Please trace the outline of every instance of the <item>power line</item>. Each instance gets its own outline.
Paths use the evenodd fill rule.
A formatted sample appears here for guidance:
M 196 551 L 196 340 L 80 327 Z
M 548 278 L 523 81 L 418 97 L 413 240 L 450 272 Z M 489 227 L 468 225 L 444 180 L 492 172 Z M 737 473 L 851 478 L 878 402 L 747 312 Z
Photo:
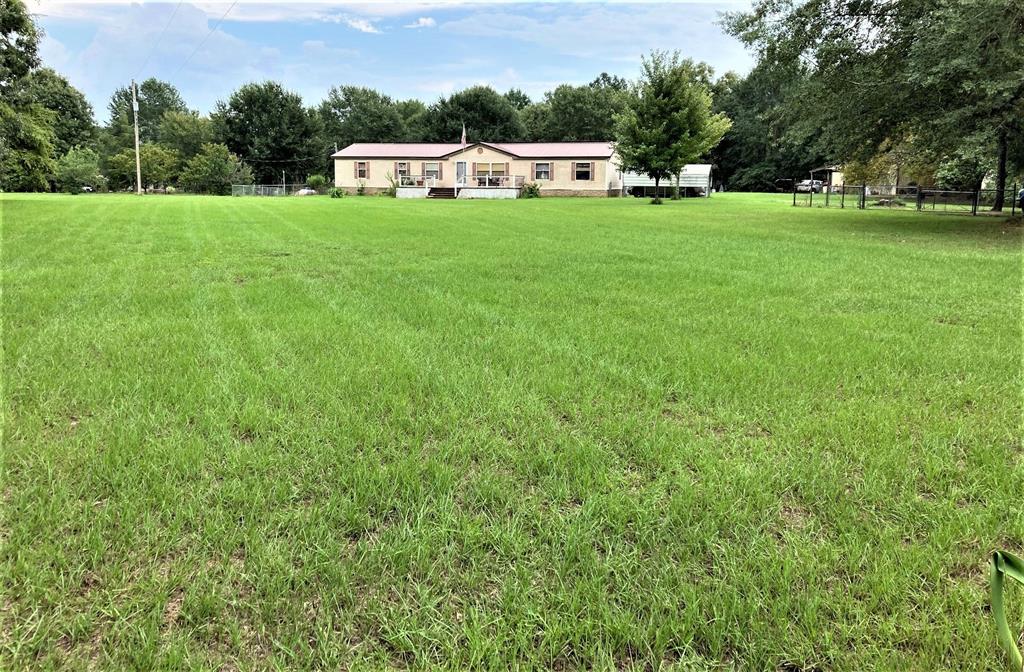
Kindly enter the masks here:
M 184 0 L 179 0 L 156 40 L 154 41 L 150 50 L 146 57 L 133 79 L 137 79 L 141 74 L 150 60 L 161 40 L 177 13 L 183 1 Z
M 191 59 L 205 43 L 210 36 L 217 30 L 226 17 L 238 2 L 238 0 L 234 0 L 217 22 L 207 33 L 189 56 L 185 60 L 182 64 L 169 79 L 174 80 L 181 71 L 188 63 Z

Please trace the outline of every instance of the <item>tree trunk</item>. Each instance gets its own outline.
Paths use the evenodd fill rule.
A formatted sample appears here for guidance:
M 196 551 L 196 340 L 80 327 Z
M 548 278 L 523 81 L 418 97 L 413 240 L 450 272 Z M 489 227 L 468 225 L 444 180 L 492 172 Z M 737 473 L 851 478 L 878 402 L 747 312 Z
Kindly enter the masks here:
M 655 175 L 654 179 L 655 181 L 655 193 L 653 201 L 652 199 L 652 204 L 661 204 L 660 193 L 660 189 L 659 185 L 660 181 L 660 175 Z
M 992 207 L 992 211 L 999 212 L 1003 211 L 1007 176 L 1007 156 L 1008 148 L 1007 133 L 1004 127 L 999 131 L 997 140 L 998 146 L 998 154 L 996 184 L 996 191 L 994 202 Z

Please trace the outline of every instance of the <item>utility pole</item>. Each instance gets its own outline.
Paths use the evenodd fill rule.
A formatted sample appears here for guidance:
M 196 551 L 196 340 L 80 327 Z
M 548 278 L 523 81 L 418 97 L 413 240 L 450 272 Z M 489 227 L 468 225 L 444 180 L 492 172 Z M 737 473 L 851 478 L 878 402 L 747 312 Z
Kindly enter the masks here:
M 282 170 L 282 187 L 285 194 L 286 196 L 287 194 L 287 190 L 286 181 L 285 170 Z
M 142 194 L 141 173 L 141 167 L 139 145 L 139 138 L 138 115 L 139 110 L 137 98 L 137 88 L 134 80 L 132 80 L 132 99 L 134 126 L 135 157 L 136 161 L 136 194 Z

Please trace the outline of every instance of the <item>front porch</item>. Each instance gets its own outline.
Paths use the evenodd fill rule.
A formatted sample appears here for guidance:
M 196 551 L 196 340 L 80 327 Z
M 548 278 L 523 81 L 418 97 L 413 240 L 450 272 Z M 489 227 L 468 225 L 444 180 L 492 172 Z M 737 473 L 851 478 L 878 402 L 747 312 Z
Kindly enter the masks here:
M 438 174 L 416 175 L 399 174 L 396 181 L 396 196 L 400 198 L 446 198 L 477 199 L 505 199 L 518 198 L 525 182 L 525 176 L 496 174 L 489 171 L 483 172 L 479 171 L 473 175 L 467 175 L 458 170 L 455 179 L 449 182 L 441 179 Z

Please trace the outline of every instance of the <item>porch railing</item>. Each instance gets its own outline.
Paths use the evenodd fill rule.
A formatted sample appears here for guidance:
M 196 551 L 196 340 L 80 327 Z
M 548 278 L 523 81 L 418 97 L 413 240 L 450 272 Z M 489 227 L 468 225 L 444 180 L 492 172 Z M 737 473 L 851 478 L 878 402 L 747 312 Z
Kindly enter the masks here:
M 456 186 L 460 188 L 466 187 L 481 188 L 521 188 L 525 181 L 525 177 L 517 175 L 506 176 L 502 175 L 472 175 L 456 179 Z
M 438 182 L 437 178 L 433 176 L 415 175 L 398 175 L 398 187 L 423 187 L 432 188 L 437 186 Z

